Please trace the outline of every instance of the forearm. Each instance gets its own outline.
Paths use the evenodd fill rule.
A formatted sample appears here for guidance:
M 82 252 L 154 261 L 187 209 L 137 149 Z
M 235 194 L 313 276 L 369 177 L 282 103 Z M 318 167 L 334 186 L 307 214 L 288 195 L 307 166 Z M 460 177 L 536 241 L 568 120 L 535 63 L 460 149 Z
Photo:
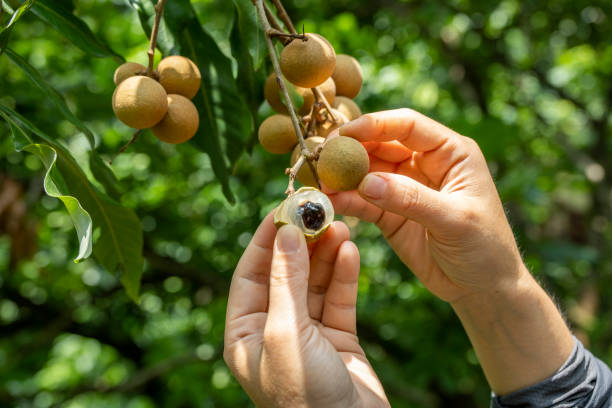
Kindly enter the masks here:
M 571 353 L 574 343 L 573 338 L 560 313 L 550 298 L 525 269 L 519 280 L 497 291 L 465 297 L 452 304 L 472 343 L 492 390 L 500 396 L 546 379 L 562 366 Z

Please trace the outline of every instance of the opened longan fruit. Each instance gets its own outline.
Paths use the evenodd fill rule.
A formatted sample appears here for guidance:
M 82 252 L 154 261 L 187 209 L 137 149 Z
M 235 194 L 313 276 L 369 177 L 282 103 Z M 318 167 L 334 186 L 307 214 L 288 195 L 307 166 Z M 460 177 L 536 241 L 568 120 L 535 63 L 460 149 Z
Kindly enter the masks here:
M 369 171 L 369 157 L 367 152 L 363 145 L 358 141 L 352 138 L 344 136 L 338 136 L 327 141 L 324 146 L 320 154 L 317 164 L 317 172 L 320 179 L 325 185 L 335 190 L 341 191 L 354 190 Z
M 298 172 L 296 177 L 299 182 L 306 186 L 317 187 L 317 183 L 314 175 L 310 167 L 307 163 L 304 163 Z M 314 153 L 315 149 L 322 143 L 326 140 L 322 137 L 314 136 L 305 139 L 305 144 L 308 149 L 309 150 Z M 301 148 L 298 143 L 293 150 L 290 160 L 290 166 L 292 167 L 297 161 L 301 153 Z
M 276 80 L 276 75 L 273 73 L 267 77 L 264 88 L 264 97 L 270 105 L 277 113 L 288 114 L 288 110 L 283 102 L 282 92 Z M 293 88 L 303 99 L 303 103 L 297 112 L 301 115 L 305 115 L 308 114 L 314 102 L 314 94 L 310 88 L 306 88 L 298 87 L 286 82 L 287 88 Z M 334 101 L 336 91 L 334 81 L 330 77 L 319 86 L 322 92 L 330 104 Z
M 307 40 L 295 39 L 285 46 L 280 56 L 280 65 L 283 75 L 293 84 L 306 88 L 312 88 L 321 84 L 333 74 L 335 66 L 336 55 L 332 45 L 323 37 L 317 34 L 306 33 Z
M 170 56 L 161 60 L 158 65 L 157 69 L 159 81 L 169 94 L 180 94 L 190 99 L 194 97 L 200 87 L 201 81 L 201 75 L 197 66 L 188 58 L 181 56 Z
M 349 122 L 349 119 L 342 113 L 338 110 L 332 108 L 331 111 L 337 121 L 333 122 L 329 113 L 327 115 L 328 119 L 322 122 L 316 123 L 315 134 L 322 137 L 325 137 L 334 130 Z
M 199 126 L 199 117 L 197 109 L 191 101 L 182 95 L 174 94 L 169 94 L 167 98 L 168 102 L 168 110 L 164 118 L 157 124 L 151 130 L 158 139 L 164 142 L 172 144 L 177 144 L 185 142 L 192 138 L 195 134 Z
M 163 119 L 168 109 L 167 93 L 161 85 L 156 81 L 146 76 L 133 76 L 124 80 L 118 85 L 113 94 L 112 101 L 113 110 L 118 119 L 132 128 L 141 129 L 149 128 L 155 125 Z
M 336 58 L 336 63 L 334 72 L 332 76 L 336 84 L 336 91 L 337 95 L 352 98 L 356 97 L 360 91 L 363 81 L 363 75 L 361 67 L 356 59 L 349 55 L 343 54 L 339 54 Z
M 282 154 L 290 152 L 298 142 L 297 136 L 290 117 L 286 115 L 277 114 L 269 117 L 262 122 L 258 131 L 258 138 L 263 148 L 269 152 L 275 154 Z
M 115 85 L 119 85 L 122 81 L 132 76 L 138 75 L 138 74 L 146 72 L 146 67 L 141 64 L 133 62 L 127 62 L 119 66 L 115 71 L 113 78 Z
M 343 96 L 337 96 L 332 104 L 333 108 L 334 108 L 342 113 L 347 117 L 349 121 L 351 121 L 357 118 L 362 114 L 360 109 L 358 105 L 351 99 L 347 97 Z

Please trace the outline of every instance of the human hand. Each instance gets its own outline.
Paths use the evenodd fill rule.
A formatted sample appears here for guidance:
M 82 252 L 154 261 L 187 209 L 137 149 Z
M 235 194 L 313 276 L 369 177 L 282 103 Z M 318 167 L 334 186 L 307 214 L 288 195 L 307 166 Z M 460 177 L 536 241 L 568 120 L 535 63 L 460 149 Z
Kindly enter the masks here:
M 226 318 L 224 359 L 232 372 L 258 407 L 366 407 L 389 406 L 382 387 L 359 345 L 356 333 L 356 304 L 359 268 L 359 254 L 355 245 L 349 241 L 349 229 L 341 222 L 334 222 L 322 238 L 309 249 L 301 232 L 294 226 L 284 226 L 277 232 L 270 213 L 261 224 L 244 253 L 234 273 L 230 290 Z
M 359 190 L 329 194 L 337 213 L 356 216 L 377 225 L 386 239 L 401 259 L 430 291 L 442 299 L 452 303 L 468 295 L 485 291 L 490 292 L 515 283 L 525 272 L 519 252 L 485 160 L 478 146 L 472 139 L 462 136 L 429 118 L 410 109 L 400 109 L 364 115 L 341 128 L 339 133 L 362 141 L 370 156 L 370 172 L 360 184 Z

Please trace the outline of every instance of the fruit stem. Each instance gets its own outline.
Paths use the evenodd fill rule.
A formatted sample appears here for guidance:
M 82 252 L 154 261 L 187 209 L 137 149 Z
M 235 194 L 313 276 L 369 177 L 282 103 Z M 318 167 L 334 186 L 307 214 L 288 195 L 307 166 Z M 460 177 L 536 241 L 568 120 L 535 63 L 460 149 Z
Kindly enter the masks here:
M 282 27 L 267 4 L 267 3 L 264 2 L 264 6 L 267 18 L 272 28 L 277 30 L 281 32 L 285 32 L 284 31 Z M 277 39 L 284 45 L 288 44 L 291 40 L 290 38 L 285 38 L 281 37 Z M 253 4 L 254 3 L 256 2 L 253 0 Z
M 320 184 L 317 172 L 315 167 L 311 160 L 305 159 L 312 155 L 306 146 L 303 135 L 300 123 L 288 91 L 283 79 L 278 58 L 272 38 L 269 34 L 271 27 L 266 15 L 264 5 L 264 0 L 255 0 L 255 4 L 265 35 L 270 57 L 275 73 L 277 82 L 282 92 L 285 99 L 291 120 L 297 136 L 301 151 L 301 155 L 296 164 L 301 161 L 306 160 L 317 182 L 317 185 L 320 189 Z M 290 174 L 289 186 L 286 193 L 291 194 L 295 191 L 293 187 L 293 181 Z M 302 164 L 301 163 L 295 172 L 294 178 Z M 294 164 L 293 168 L 297 167 Z
M 308 161 L 304 155 L 300 155 L 296 162 L 291 168 L 287 168 L 285 172 L 289 177 L 289 181 L 288 186 L 285 193 L 289 196 L 295 193 L 295 189 L 294 184 L 297 174 L 304 163 L 305 162 L 312 163 Z
M 300 34 L 294 34 L 286 33 L 282 31 L 272 28 L 266 33 L 270 36 L 273 37 L 279 37 L 289 39 L 300 39 L 304 41 L 307 41 L 307 36 Z
M 313 93 L 316 100 L 322 102 L 325 107 L 326 108 L 329 115 L 334 123 L 338 120 L 337 119 L 333 113 L 330 105 L 325 96 L 318 87 L 314 87 L 316 88 L 312 88 Z
M 112 165 L 113 161 L 124 151 L 133 143 L 134 143 L 140 134 L 142 133 L 143 129 L 139 129 L 134 133 L 132 139 L 131 137 L 130 141 L 120 148 L 120 149 L 115 155 L 109 162 L 110 165 Z
M 156 77 L 153 70 L 154 61 L 154 57 L 155 51 L 160 22 L 165 4 L 167 0 L 159 0 L 155 6 L 155 18 L 151 33 L 150 42 L 150 46 L 148 52 L 148 65 L 146 75 L 152 78 Z
M 296 31 L 294 26 L 281 1 L 282 0 L 272 0 L 273 3 L 277 10 L 279 16 L 291 34 L 297 34 L 297 31 Z

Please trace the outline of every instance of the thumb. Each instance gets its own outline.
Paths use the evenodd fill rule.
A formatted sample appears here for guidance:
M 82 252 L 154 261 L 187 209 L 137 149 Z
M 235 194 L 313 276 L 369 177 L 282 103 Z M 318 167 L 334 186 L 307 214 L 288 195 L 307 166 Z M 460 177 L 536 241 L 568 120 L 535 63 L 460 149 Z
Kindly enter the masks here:
M 422 184 L 409 177 L 390 173 L 375 172 L 367 174 L 359 186 L 359 194 L 366 200 L 384 210 L 400 215 L 418 223 L 429 229 L 434 230 L 448 226 L 454 216 L 454 212 L 449 199 L 445 195 Z
M 285 225 L 279 229 L 276 236 L 273 253 L 270 276 L 268 317 L 269 321 L 287 324 L 292 321 L 296 323 L 300 322 L 309 321 L 307 301 L 309 258 L 307 246 L 303 234 L 299 228 L 291 225 Z

